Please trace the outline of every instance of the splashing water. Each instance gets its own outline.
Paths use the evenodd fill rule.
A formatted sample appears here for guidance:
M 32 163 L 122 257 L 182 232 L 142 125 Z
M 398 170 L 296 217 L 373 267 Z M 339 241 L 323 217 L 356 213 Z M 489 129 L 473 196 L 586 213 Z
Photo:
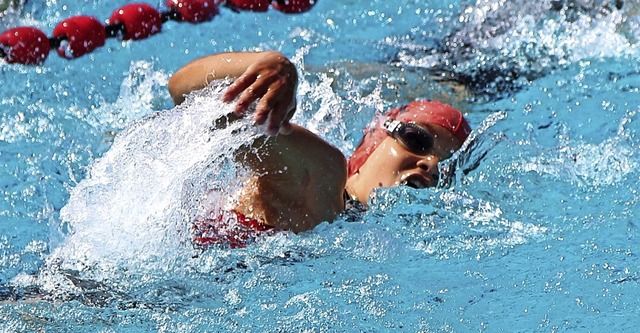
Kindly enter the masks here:
M 188 97 L 185 103 L 171 110 L 155 113 L 135 122 L 116 137 L 110 150 L 92 165 L 89 175 L 73 189 L 68 204 L 60 211 L 62 222 L 69 224 L 70 234 L 64 244 L 53 252 L 48 261 L 57 270 L 92 272 L 98 278 L 103 278 L 115 271 L 125 269 L 130 273 L 151 272 L 159 270 L 172 270 L 172 266 L 181 266 L 185 258 L 193 256 L 189 223 L 203 210 L 216 207 L 203 207 L 205 194 L 212 190 L 221 191 L 220 197 L 230 196 L 242 172 L 234 167 L 233 152 L 259 132 L 247 119 L 234 122 L 221 129 L 215 129 L 220 119 L 231 112 L 233 106 L 221 102 L 221 92 L 229 82 L 217 83 Z

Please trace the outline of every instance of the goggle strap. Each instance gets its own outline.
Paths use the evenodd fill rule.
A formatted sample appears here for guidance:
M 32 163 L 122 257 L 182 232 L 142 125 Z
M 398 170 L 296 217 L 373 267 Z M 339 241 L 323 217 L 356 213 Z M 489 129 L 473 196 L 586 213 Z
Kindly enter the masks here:
M 392 134 L 396 132 L 402 125 L 401 121 L 388 119 L 388 120 L 385 121 L 383 125 L 384 129 L 390 134 Z

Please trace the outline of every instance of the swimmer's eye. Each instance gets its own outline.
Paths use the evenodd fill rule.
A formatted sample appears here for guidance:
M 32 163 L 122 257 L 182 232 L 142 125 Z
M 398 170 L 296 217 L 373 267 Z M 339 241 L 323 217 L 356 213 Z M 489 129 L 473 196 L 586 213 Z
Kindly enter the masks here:
M 402 145 L 410 151 L 418 155 L 425 155 L 433 149 L 434 143 L 434 138 L 427 130 L 414 123 L 409 123 L 392 120 L 387 120 L 383 126 L 389 135 L 400 142 Z

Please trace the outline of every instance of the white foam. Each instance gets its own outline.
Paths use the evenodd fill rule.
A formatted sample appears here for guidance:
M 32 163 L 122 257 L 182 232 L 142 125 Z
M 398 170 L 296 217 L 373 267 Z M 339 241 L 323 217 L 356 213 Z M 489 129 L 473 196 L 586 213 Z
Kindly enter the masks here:
M 68 204 L 61 211 L 61 219 L 69 224 L 72 232 L 64 244 L 56 250 L 49 261 L 62 259 L 65 268 L 79 269 L 88 266 L 116 267 L 125 262 L 129 270 L 146 265 L 163 265 L 189 255 L 190 243 L 189 224 L 200 208 L 199 204 L 208 190 L 215 187 L 224 188 L 221 184 L 229 186 L 237 171 L 232 163 L 233 151 L 259 131 L 248 125 L 247 119 L 235 122 L 223 129 L 212 130 L 215 120 L 231 112 L 231 105 L 220 102 L 221 92 L 227 84 L 218 84 L 193 94 L 180 107 L 156 113 L 134 123 L 116 137 L 111 149 L 92 165 L 89 176 L 78 184 L 72 191 Z

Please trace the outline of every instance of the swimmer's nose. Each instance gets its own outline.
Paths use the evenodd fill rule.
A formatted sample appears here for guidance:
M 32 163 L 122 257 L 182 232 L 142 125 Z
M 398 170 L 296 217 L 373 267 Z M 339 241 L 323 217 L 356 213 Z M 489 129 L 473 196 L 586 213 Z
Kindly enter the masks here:
M 436 156 L 430 154 L 418 160 L 417 165 L 422 171 L 426 173 L 427 177 L 429 177 L 436 182 L 438 181 L 439 177 L 438 164 L 441 159 Z

